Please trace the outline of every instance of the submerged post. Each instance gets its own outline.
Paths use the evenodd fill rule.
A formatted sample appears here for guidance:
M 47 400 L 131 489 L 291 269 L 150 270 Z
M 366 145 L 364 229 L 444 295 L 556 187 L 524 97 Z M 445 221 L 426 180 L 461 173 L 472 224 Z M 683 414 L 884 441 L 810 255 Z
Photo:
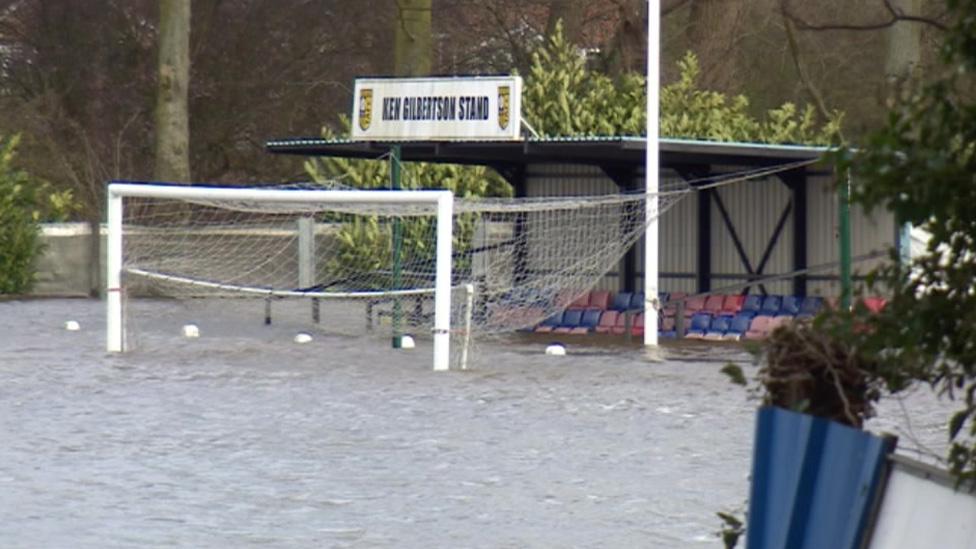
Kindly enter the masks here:
M 450 341 L 452 266 L 453 210 L 453 193 L 447 191 L 437 199 L 436 256 L 435 287 L 435 302 L 433 335 L 434 343 L 434 371 L 445 371 L 449 369 L 450 353 Z
M 658 256 L 659 234 L 658 219 L 659 197 L 659 95 L 660 73 L 659 67 L 660 49 L 660 8 L 658 0 L 648 0 L 648 45 L 646 91 L 647 100 L 646 105 L 647 117 L 645 171 L 647 193 L 645 211 L 646 220 L 644 270 L 644 320 L 645 324 L 644 337 L 644 344 L 648 346 L 658 345 L 658 281 L 659 271 Z
M 297 223 L 298 239 L 298 287 L 304 291 L 308 291 L 315 283 L 315 273 L 316 269 L 315 260 L 315 221 L 313 217 L 305 216 L 298 219 Z M 312 320 L 316 323 L 320 322 L 319 298 L 312 298 L 311 304 Z
M 123 217 L 122 202 L 122 196 L 114 192 L 110 184 L 108 188 L 107 221 L 108 228 L 107 247 L 106 298 L 107 304 L 107 352 L 123 352 L 125 345 L 125 328 L 122 316 L 122 297 L 121 274 L 123 247 L 122 232 Z M 94 238 L 101 238 L 97 233 Z
M 402 280 L 401 269 L 402 227 L 400 219 L 395 218 L 392 223 L 392 264 L 393 290 L 401 289 Z M 392 348 L 401 348 L 402 342 L 401 324 L 402 318 L 401 302 L 399 297 L 394 297 L 392 320 Z M 400 173 L 400 145 L 392 145 L 391 150 L 390 164 L 391 172 L 391 189 L 397 191 L 401 188 Z
M 844 179 L 838 186 L 838 211 L 839 224 L 838 231 L 839 235 L 840 269 L 841 287 L 840 306 L 842 310 L 850 310 L 852 295 L 852 270 L 850 218 L 850 202 L 849 197 L 851 178 L 849 171 L 844 174 Z

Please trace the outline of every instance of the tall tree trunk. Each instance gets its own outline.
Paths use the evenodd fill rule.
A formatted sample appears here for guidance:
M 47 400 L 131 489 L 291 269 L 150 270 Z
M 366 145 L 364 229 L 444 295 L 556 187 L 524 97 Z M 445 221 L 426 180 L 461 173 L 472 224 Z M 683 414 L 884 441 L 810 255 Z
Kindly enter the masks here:
M 905 84 L 921 76 L 922 42 L 922 25 L 911 21 L 899 21 L 890 27 L 887 34 L 887 46 L 885 68 L 885 89 L 884 98 L 890 108 L 898 97 L 905 89 Z M 921 15 L 923 0 L 890 0 L 891 5 L 897 13 L 908 15 Z
M 397 12 L 395 35 L 395 60 L 394 75 L 399 76 L 417 76 L 430 75 L 432 68 L 432 34 L 431 30 L 432 8 L 432 0 L 396 0 Z
M 734 48 L 742 30 L 746 3 L 742 0 L 692 0 L 689 16 L 688 38 L 690 47 L 698 57 L 701 69 L 701 83 L 703 87 L 720 91 L 729 91 L 734 85 L 738 70 Z
M 647 49 L 647 2 L 643 0 L 618 0 L 617 4 L 618 18 L 617 27 L 611 39 L 605 47 L 601 62 L 605 71 L 609 74 L 615 76 L 629 72 L 644 72 Z
M 568 43 L 579 45 L 582 40 L 582 35 L 584 19 L 584 12 L 585 4 L 580 0 L 550 0 L 549 13 L 546 30 L 547 36 L 551 36 L 555 32 L 556 24 L 562 20 L 563 35 Z
M 161 181 L 190 182 L 189 156 L 188 90 L 190 61 L 189 46 L 191 0 L 159 0 L 159 51 L 156 116 L 155 179 Z

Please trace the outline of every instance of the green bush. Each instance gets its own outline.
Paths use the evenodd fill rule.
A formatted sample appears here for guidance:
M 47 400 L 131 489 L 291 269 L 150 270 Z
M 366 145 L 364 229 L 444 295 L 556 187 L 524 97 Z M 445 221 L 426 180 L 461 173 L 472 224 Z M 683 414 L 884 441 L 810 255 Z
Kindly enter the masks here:
M 646 134 L 646 96 L 644 75 L 637 73 L 624 74 L 615 80 L 606 75 L 588 68 L 585 60 L 562 35 L 561 26 L 535 53 L 523 89 L 524 118 L 535 131 L 546 137 L 589 136 L 633 136 Z M 801 107 L 788 103 L 754 116 L 749 99 L 743 95 L 730 96 L 699 87 L 700 66 L 694 54 L 690 52 L 677 63 L 680 75 L 676 81 L 660 88 L 660 132 L 663 137 L 723 141 L 827 145 L 837 141 L 843 114 L 835 111 L 828 120 L 819 120 L 812 104 Z
M 30 290 L 34 281 L 34 262 L 42 247 L 39 237 L 39 223 L 43 221 L 64 221 L 76 207 L 71 191 L 52 192 L 48 184 L 34 179 L 26 172 L 15 166 L 16 149 L 21 137 L 15 135 L 5 140 L 0 137 L 0 294 L 23 294 Z

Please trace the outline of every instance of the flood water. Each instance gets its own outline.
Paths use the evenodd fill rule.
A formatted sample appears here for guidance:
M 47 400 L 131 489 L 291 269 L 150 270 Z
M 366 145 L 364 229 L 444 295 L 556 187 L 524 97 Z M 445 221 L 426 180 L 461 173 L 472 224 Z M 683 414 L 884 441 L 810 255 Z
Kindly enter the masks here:
M 90 300 L 0 301 L 0 547 L 297 547 L 657 548 L 720 547 L 716 512 L 741 509 L 747 497 L 755 402 L 718 372 L 726 358 L 748 360 L 737 346 L 665 348 L 666 361 L 651 361 L 639 346 L 587 346 L 570 340 L 568 357 L 544 356 L 545 341 L 527 338 L 477 346 L 477 362 L 468 371 L 432 372 L 429 343 L 409 351 L 393 351 L 385 339 L 332 334 L 326 327 L 314 332 L 311 344 L 294 344 L 296 325 L 280 321 L 268 326 L 233 309 L 198 320 L 202 337 L 190 340 L 180 337 L 180 308 L 164 303 L 140 325 L 140 348 L 121 355 L 105 354 L 104 304 Z M 876 427 L 912 437 L 914 445 L 941 451 L 946 406 L 920 390 L 903 401 L 886 402 Z M 81 331 L 65 331 L 67 320 L 79 321 Z

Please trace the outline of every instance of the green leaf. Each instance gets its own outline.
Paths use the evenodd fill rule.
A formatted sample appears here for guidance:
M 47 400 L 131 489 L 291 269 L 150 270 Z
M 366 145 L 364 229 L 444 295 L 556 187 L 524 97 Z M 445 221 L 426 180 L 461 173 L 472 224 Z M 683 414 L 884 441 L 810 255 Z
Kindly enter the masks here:
M 957 412 L 953 414 L 949 422 L 949 439 L 954 441 L 973 410 L 968 409 Z
M 720 372 L 726 375 L 732 383 L 742 386 L 746 386 L 748 384 L 742 368 L 737 365 L 732 363 L 729 363 L 720 369 Z

